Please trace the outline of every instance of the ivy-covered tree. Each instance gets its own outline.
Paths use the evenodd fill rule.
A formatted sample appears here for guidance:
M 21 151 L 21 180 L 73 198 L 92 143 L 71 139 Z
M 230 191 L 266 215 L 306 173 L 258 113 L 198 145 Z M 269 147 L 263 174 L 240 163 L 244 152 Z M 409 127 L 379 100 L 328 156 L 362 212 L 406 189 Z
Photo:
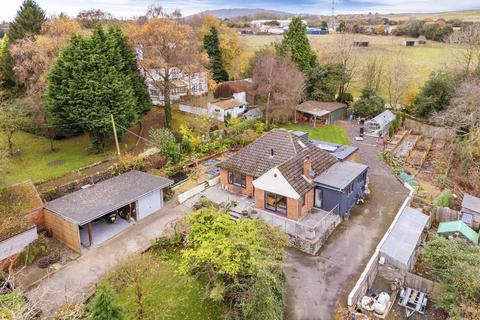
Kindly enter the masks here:
M 9 52 L 10 38 L 6 34 L 0 42 L 0 86 L 5 88 L 14 86 L 15 82 L 13 70 L 13 60 Z
M 308 99 L 327 102 L 335 101 L 343 75 L 343 69 L 341 65 L 336 63 L 331 63 L 333 64 L 318 65 L 311 69 L 308 75 L 308 80 L 306 86 L 306 95 Z
M 429 80 L 427 80 L 412 104 L 410 107 L 410 112 L 422 117 L 426 117 L 433 111 L 440 111 L 444 109 L 448 106 L 455 91 L 455 79 L 449 73 L 442 71 L 437 72 L 433 72 L 430 76 Z
M 46 19 L 45 17 L 45 13 L 35 1 L 31 0 L 25 0 L 18 11 L 16 16 L 13 22 L 9 26 L 7 33 L 12 42 L 18 39 L 22 39 L 29 34 L 39 34 L 43 23 Z
M 122 320 L 126 318 L 121 308 L 115 301 L 114 296 L 112 292 L 106 288 L 102 287 L 96 294 L 89 308 L 89 319 L 94 320 Z
M 69 135 L 84 131 L 88 133 L 94 150 L 101 152 L 105 149 L 108 138 L 113 132 L 110 115 L 114 115 L 118 131 L 121 135 L 125 129 L 134 124 L 138 119 L 137 101 L 133 85 L 132 72 L 127 72 L 129 69 L 115 38 L 116 31 L 105 32 L 101 26 L 97 26 L 90 37 L 73 36 L 70 45 L 64 49 L 52 68 L 48 77 L 49 81 L 45 97 L 45 102 L 49 115 L 50 122 L 58 128 L 62 134 Z
M 210 68 L 213 78 L 217 83 L 229 80 L 228 79 L 228 74 L 223 65 L 223 63 L 220 48 L 219 46 L 220 44 L 218 33 L 218 29 L 212 26 L 210 29 L 210 34 L 204 35 L 203 41 L 204 47 L 209 57 L 210 61 Z
M 312 50 L 307 35 L 307 26 L 302 21 L 301 17 L 295 17 L 290 23 L 288 32 L 284 36 L 281 44 L 277 46 L 277 52 L 281 55 L 290 54 L 292 60 L 303 73 L 307 75 L 316 62 L 316 55 Z
M 375 91 L 369 88 L 364 88 L 361 95 L 358 99 L 353 106 L 353 109 L 355 113 L 363 116 L 372 117 L 376 116 L 385 110 L 385 102 L 383 98 L 377 95 Z

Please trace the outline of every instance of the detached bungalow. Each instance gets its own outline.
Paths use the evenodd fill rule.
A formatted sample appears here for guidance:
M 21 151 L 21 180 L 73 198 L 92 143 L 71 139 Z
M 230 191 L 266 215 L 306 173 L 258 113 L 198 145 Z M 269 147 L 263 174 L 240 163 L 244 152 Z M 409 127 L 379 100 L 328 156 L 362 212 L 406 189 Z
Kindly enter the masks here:
M 220 121 L 224 121 L 229 114 L 233 118 L 237 118 L 247 111 L 246 92 L 241 92 L 239 93 L 235 93 L 232 98 L 215 102 L 208 103 L 207 111 L 209 116 L 216 119 Z
M 293 220 L 299 220 L 308 215 L 314 207 L 327 211 L 333 211 L 343 216 L 347 215 L 355 203 L 364 194 L 367 175 L 367 166 L 349 161 L 340 162 L 332 155 L 316 146 L 306 139 L 301 138 L 291 132 L 284 129 L 275 129 L 268 132 L 252 143 L 243 148 L 219 165 L 220 169 L 220 181 L 223 188 L 232 192 L 246 195 L 255 199 L 255 207 L 261 210 L 266 210 Z

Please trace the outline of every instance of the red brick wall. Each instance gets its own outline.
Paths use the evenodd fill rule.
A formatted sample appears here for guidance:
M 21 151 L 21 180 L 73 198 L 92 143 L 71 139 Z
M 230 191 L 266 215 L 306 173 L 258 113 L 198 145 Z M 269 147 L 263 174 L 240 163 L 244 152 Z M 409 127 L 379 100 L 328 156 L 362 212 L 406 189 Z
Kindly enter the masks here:
M 292 198 L 287 198 L 287 218 L 294 220 L 298 220 L 304 216 L 310 211 L 313 206 L 313 199 L 314 195 L 313 189 L 307 192 L 305 202 L 305 206 L 301 207 L 301 199 L 296 200 Z M 255 189 L 255 206 L 260 209 L 266 210 L 264 206 L 265 202 L 264 195 L 265 197 L 265 191 L 260 189 Z
M 234 185 L 228 183 L 228 170 L 224 169 L 220 169 L 220 182 L 223 188 L 232 192 L 241 194 L 253 197 L 254 193 L 254 188 L 252 183 L 253 181 L 253 177 L 251 176 L 246 176 L 246 188 L 244 188 Z
M 31 222 L 37 225 L 37 229 L 40 231 L 45 229 L 45 221 L 44 217 L 43 206 L 32 210 L 25 215 L 25 218 Z

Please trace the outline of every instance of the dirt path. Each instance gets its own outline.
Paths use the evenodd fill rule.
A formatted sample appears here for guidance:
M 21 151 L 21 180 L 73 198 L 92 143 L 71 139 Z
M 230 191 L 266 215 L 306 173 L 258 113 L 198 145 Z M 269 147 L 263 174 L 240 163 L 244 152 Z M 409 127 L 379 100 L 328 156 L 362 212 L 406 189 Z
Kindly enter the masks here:
M 349 219 L 341 224 L 334 232 L 318 256 L 310 256 L 293 249 L 287 251 L 286 267 L 287 279 L 287 319 L 296 320 L 327 320 L 332 319 L 336 306 L 346 304 L 346 298 L 365 266 L 378 243 L 391 223 L 398 209 L 409 192 L 402 186 L 378 157 L 380 148 L 375 146 L 376 142 L 375 138 L 356 143 L 353 138 L 358 133 L 358 128 L 346 124 L 352 144 L 360 148 L 359 153 L 363 162 L 369 166 L 369 174 L 371 194 L 366 204 L 354 207 Z
M 60 306 L 65 303 L 81 302 L 91 295 L 97 284 L 107 272 L 129 256 L 143 251 L 153 244 L 163 233 L 164 228 L 172 221 L 182 216 L 184 211 L 179 207 L 172 208 L 167 205 L 158 212 L 138 222 L 115 237 L 94 248 L 89 249 L 78 259 L 69 263 L 63 268 L 42 281 L 34 288 L 30 289 L 26 294 L 42 312 L 42 319 L 51 319 L 54 311 Z

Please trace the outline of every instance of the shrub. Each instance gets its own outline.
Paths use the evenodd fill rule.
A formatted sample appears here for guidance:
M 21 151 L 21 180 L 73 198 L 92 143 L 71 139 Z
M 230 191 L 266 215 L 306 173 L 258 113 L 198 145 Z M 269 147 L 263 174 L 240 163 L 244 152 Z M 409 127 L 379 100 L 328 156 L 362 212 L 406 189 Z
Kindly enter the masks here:
M 89 308 L 89 319 L 94 320 L 122 320 L 126 318 L 122 310 L 115 301 L 114 295 L 112 291 L 102 286 L 97 292 Z
M 445 189 L 433 200 L 433 204 L 440 207 L 450 207 L 452 203 L 453 199 L 453 195 L 451 191 L 447 189 Z
M 364 88 L 360 97 L 353 106 L 353 111 L 357 114 L 370 117 L 374 117 L 384 111 L 385 107 L 385 103 L 384 99 L 377 95 L 374 90 L 368 88 Z
M 83 304 L 64 304 L 57 309 L 54 315 L 54 320 L 80 320 L 85 318 L 85 305 Z
M 150 144 L 160 149 L 161 154 L 166 157 L 171 164 L 176 164 L 180 158 L 180 154 L 179 154 L 175 137 L 170 130 L 165 128 L 157 129 L 152 128 L 149 132 L 149 137 L 152 142 Z

